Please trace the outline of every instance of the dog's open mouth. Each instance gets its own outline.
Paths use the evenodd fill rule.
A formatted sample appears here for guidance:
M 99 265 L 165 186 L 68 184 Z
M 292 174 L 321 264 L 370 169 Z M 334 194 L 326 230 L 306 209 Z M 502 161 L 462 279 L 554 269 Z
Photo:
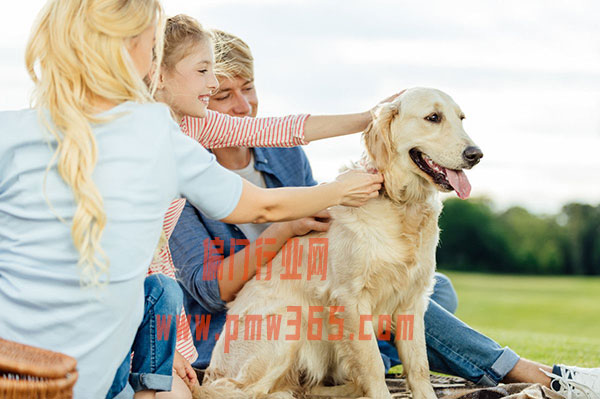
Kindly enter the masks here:
M 448 191 L 454 190 L 461 199 L 466 199 L 469 197 L 471 190 L 471 186 L 467 177 L 462 170 L 458 170 L 448 169 L 436 163 L 427 155 L 415 148 L 412 148 L 409 153 L 412 160 L 421 170 L 431 177 L 433 183 Z

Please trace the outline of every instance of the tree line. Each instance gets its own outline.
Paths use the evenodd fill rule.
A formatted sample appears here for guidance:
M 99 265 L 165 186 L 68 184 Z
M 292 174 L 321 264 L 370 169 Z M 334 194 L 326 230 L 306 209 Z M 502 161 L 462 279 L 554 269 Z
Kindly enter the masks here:
M 484 199 L 473 199 L 466 202 L 452 197 L 444 202 L 444 209 L 440 218 L 441 235 L 437 255 L 438 268 L 467 271 L 506 273 L 586 275 L 600 275 L 600 206 L 572 203 L 565 205 L 559 213 L 554 215 L 536 215 L 521 207 L 512 207 L 504 211 L 494 211 L 491 201 Z

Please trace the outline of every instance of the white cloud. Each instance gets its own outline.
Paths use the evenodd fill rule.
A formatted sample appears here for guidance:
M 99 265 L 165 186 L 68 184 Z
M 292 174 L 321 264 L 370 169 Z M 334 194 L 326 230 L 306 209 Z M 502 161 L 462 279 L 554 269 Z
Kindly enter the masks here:
M 164 0 L 167 14 L 186 13 L 199 19 L 204 25 L 223 28 L 241 36 L 251 45 L 256 61 L 256 77 L 262 116 L 298 112 L 327 113 L 366 110 L 383 97 L 405 87 L 430 86 L 439 88 L 451 94 L 467 113 L 466 129 L 484 150 L 485 158 L 477 168 L 468 173 L 476 194 L 486 194 L 503 206 L 520 203 L 539 211 L 554 211 L 565 201 L 577 200 L 599 203 L 600 187 L 596 182 L 600 169 L 600 112 L 600 26 L 597 22 L 600 6 L 598 1 L 496 0 L 422 1 L 374 0 L 292 0 L 208 0 L 200 2 L 185 0 Z M 33 20 L 44 0 L 28 0 L 4 4 L 0 16 L 0 109 L 26 107 L 31 84 L 24 70 L 22 52 Z M 332 179 L 340 166 L 361 154 L 358 135 L 311 144 L 306 149 L 318 179 Z
M 375 64 L 455 68 L 484 68 L 549 72 L 574 73 L 600 73 L 600 52 L 589 51 L 589 43 L 581 42 L 568 44 L 559 42 L 540 43 L 538 39 L 524 38 L 516 42 L 513 38 L 495 38 L 491 46 L 489 41 L 476 38 L 454 40 L 449 42 L 442 42 L 438 39 L 431 38 L 425 39 L 396 38 L 392 39 L 341 39 L 332 41 L 330 48 L 343 64 L 371 65 Z

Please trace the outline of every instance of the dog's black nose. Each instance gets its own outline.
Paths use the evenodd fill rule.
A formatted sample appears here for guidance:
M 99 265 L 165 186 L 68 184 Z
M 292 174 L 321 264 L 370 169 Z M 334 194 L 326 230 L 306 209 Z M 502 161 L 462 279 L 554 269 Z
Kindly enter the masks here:
M 463 153 L 463 157 L 465 161 L 469 163 L 470 166 L 473 166 L 477 164 L 483 156 L 483 154 L 480 148 L 475 146 L 470 146 L 465 149 Z

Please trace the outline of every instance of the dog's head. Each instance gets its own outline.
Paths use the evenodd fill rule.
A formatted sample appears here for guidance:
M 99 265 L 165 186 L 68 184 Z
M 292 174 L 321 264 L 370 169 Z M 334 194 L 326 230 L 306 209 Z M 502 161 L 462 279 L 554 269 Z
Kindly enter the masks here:
M 465 132 L 462 125 L 464 114 L 450 96 L 438 90 L 426 88 L 414 88 L 406 91 L 392 102 L 382 104 L 375 112 L 374 119 L 363 135 L 370 161 L 384 174 L 386 192 L 393 199 L 400 201 L 421 201 L 434 189 L 447 192 L 455 190 L 460 198 L 465 199 L 470 195 L 471 186 L 462 169 L 470 169 L 478 163 L 483 154 Z

